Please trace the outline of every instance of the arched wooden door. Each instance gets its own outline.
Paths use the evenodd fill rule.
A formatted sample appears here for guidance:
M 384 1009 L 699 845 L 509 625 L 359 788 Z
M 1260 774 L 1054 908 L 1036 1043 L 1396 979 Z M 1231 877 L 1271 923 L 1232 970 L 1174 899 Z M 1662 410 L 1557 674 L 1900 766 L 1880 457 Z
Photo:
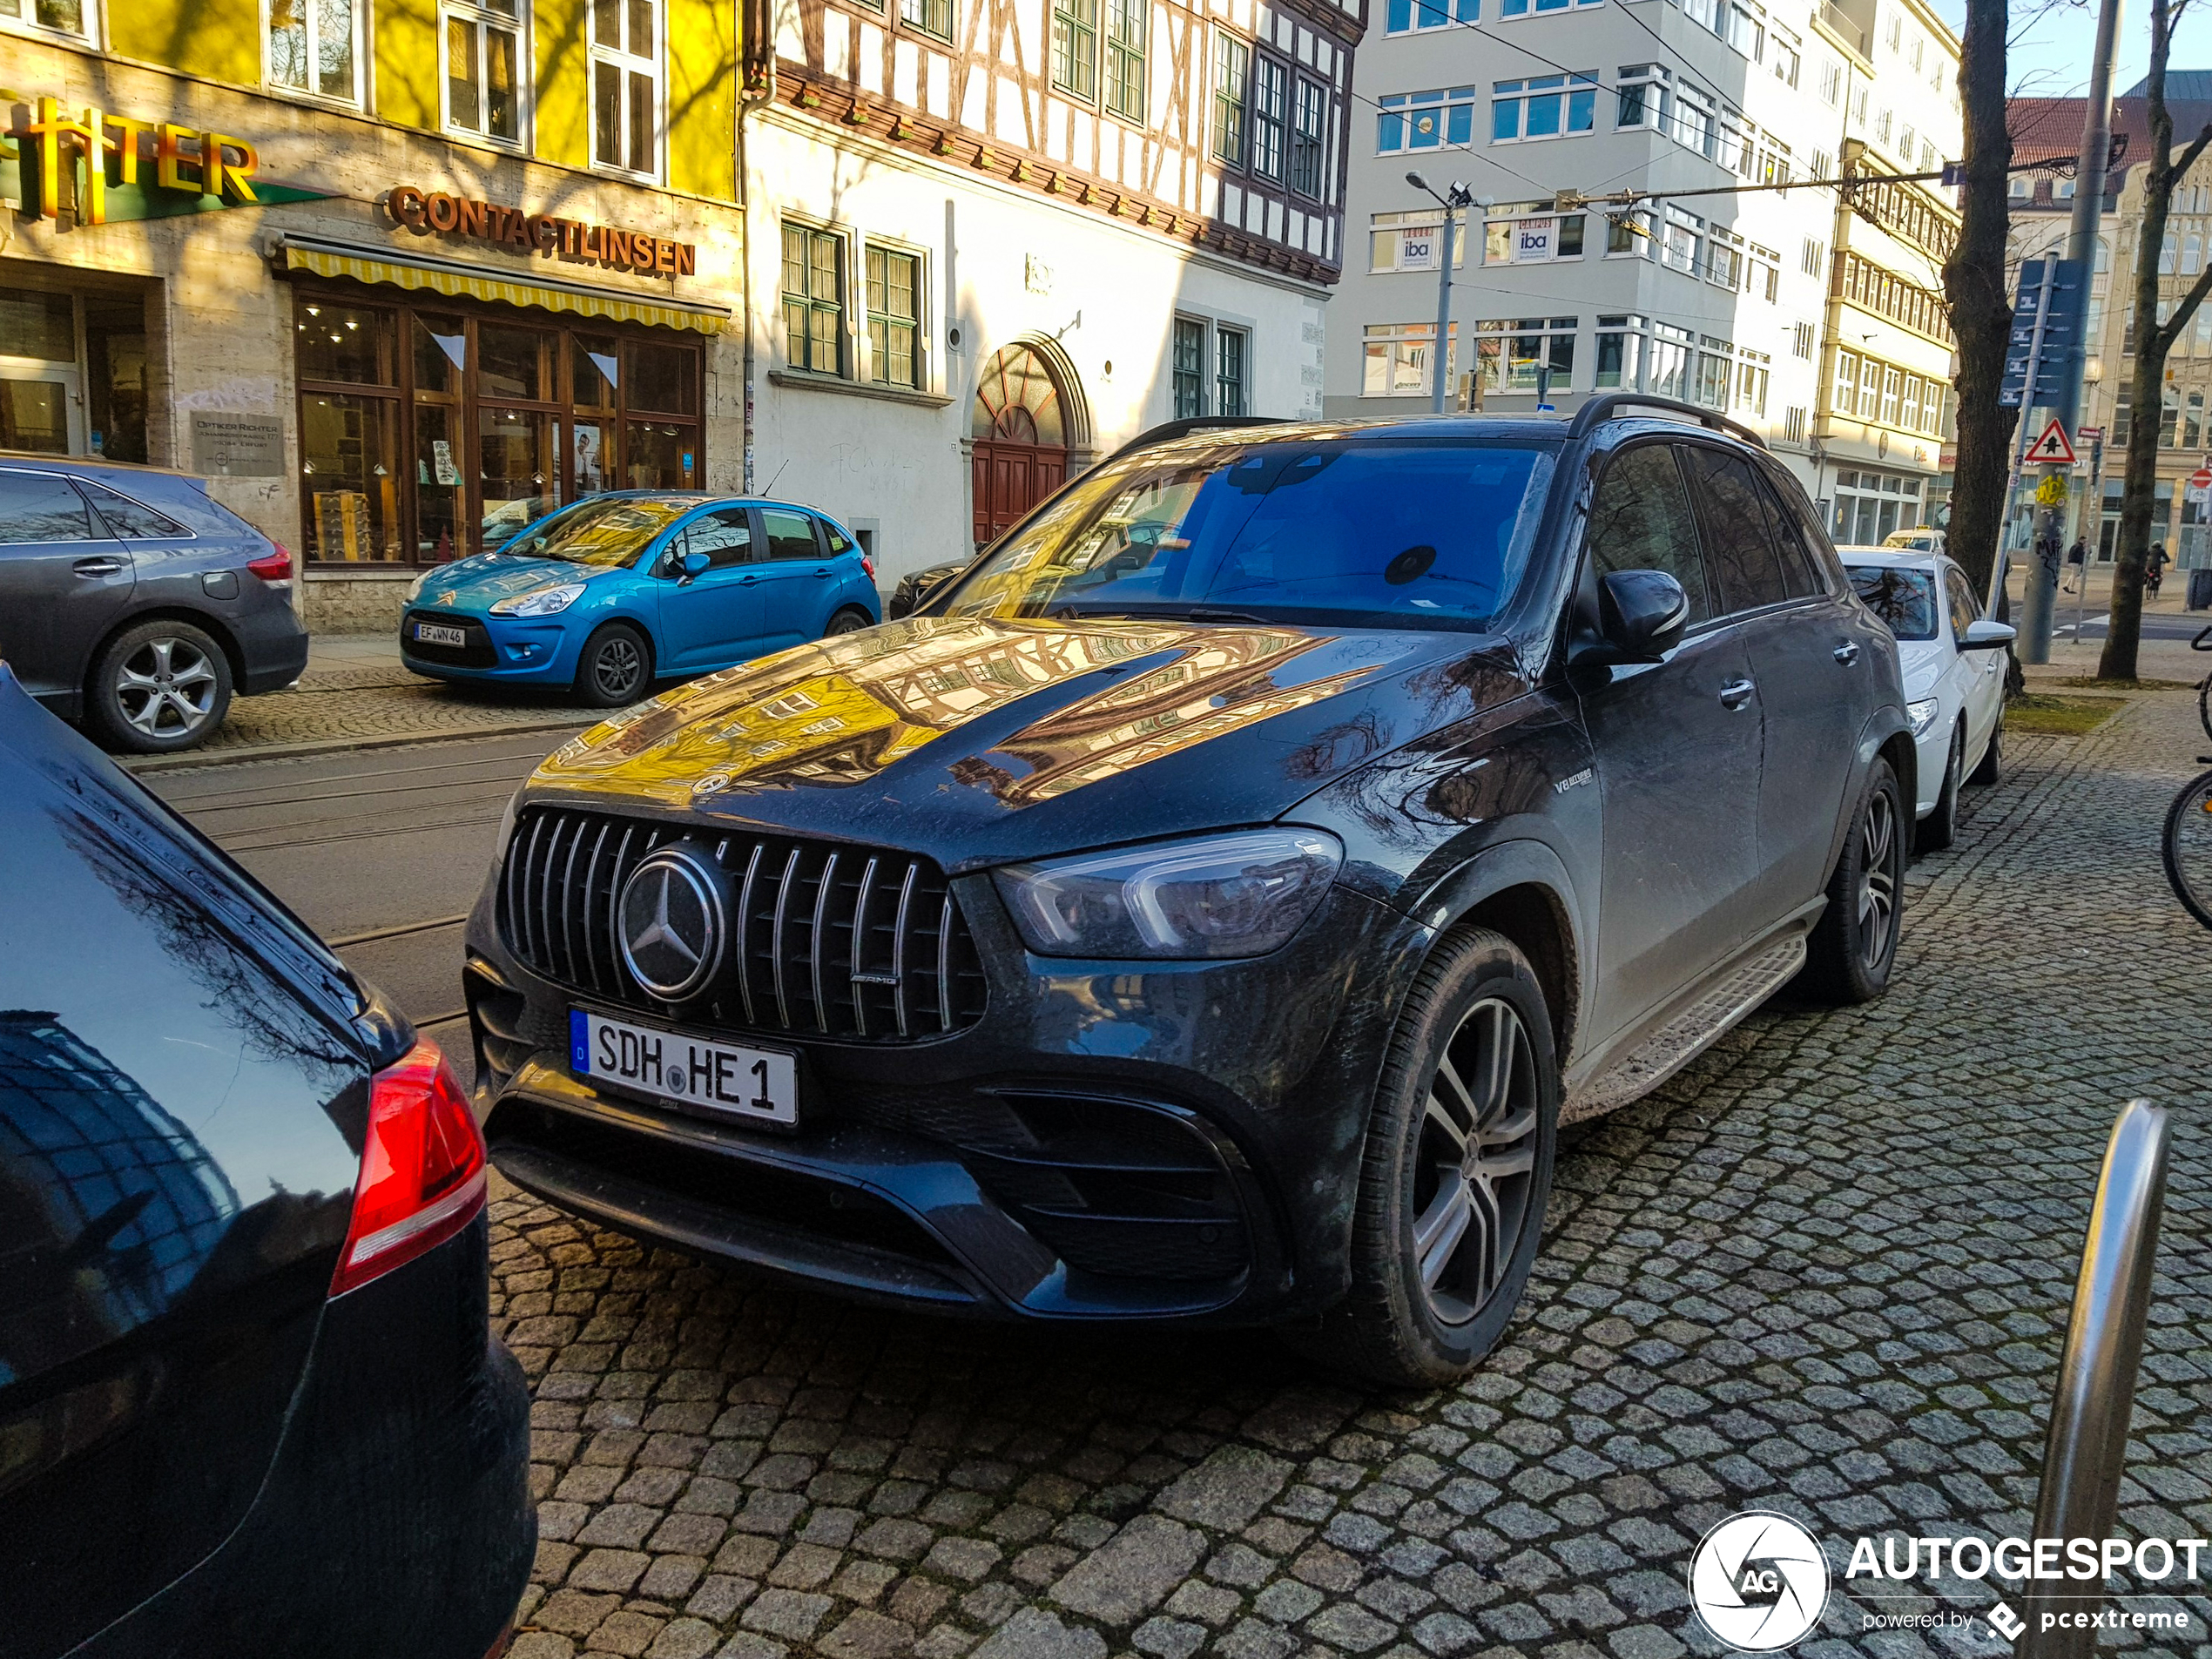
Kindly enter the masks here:
M 1062 484 L 1067 476 L 1068 454 L 1062 395 L 1042 357 L 1028 347 L 1011 346 L 998 352 L 984 368 L 972 413 L 974 536 L 979 548 L 995 539 Z

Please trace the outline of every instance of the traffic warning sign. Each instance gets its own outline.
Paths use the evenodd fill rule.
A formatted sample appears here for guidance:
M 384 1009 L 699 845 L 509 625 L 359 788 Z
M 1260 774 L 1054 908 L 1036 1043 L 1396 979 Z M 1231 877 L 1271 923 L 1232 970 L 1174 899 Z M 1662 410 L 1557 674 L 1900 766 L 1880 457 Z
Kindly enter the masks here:
M 2071 466 L 2076 460 L 2075 452 L 2060 420 L 2054 416 L 2029 450 L 2027 458 L 2029 462 Z

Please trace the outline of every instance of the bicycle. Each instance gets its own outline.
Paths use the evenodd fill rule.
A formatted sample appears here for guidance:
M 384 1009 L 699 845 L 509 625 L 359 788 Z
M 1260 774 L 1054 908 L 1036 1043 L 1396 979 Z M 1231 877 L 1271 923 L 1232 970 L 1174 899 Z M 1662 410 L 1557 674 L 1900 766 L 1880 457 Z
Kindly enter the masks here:
M 2161 835 L 2161 860 L 2169 886 L 2193 918 L 2212 930 L 2212 772 L 2205 772 L 2186 784 L 2169 806 Z M 2200 722 L 2212 738 L 2212 672 L 2197 685 Z M 2191 640 L 2192 650 L 2212 652 L 2212 626 L 2208 626 Z M 2200 755 L 2199 764 L 2212 766 L 2212 755 Z

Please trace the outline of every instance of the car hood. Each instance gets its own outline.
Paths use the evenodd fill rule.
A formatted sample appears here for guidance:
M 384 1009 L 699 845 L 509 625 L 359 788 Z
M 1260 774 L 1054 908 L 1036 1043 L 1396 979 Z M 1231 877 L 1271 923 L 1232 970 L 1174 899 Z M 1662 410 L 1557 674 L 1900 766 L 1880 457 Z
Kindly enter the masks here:
M 1936 685 L 1949 665 L 1953 653 L 1943 640 L 1898 642 L 1899 671 L 1904 695 L 1908 701 L 1923 699 L 1933 694 Z
M 443 610 L 481 613 L 497 601 L 561 583 L 587 580 L 609 575 L 608 568 L 583 566 L 567 561 L 510 556 L 494 552 L 479 555 L 454 563 L 432 574 L 415 602 L 417 606 Z
M 1339 777 L 1407 742 L 1518 695 L 1527 685 L 1508 642 L 1491 635 L 1105 619 L 1048 624 L 920 617 L 792 649 L 678 688 L 583 734 L 548 759 L 526 786 L 529 798 L 649 804 L 741 826 L 888 845 L 927 853 L 953 871 L 1078 848 L 1271 820 Z

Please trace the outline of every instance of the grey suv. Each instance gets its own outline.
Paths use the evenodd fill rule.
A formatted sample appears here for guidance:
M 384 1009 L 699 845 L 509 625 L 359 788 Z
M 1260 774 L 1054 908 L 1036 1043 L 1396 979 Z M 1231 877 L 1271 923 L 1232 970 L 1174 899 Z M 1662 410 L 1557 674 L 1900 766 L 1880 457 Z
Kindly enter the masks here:
M 221 725 L 232 696 L 273 691 L 295 680 L 307 662 L 307 636 L 291 604 L 292 555 L 207 496 L 203 481 L 160 469 L 49 456 L 0 454 L 0 656 L 32 695 L 59 715 L 84 722 L 111 747 L 147 753 L 189 749 Z

